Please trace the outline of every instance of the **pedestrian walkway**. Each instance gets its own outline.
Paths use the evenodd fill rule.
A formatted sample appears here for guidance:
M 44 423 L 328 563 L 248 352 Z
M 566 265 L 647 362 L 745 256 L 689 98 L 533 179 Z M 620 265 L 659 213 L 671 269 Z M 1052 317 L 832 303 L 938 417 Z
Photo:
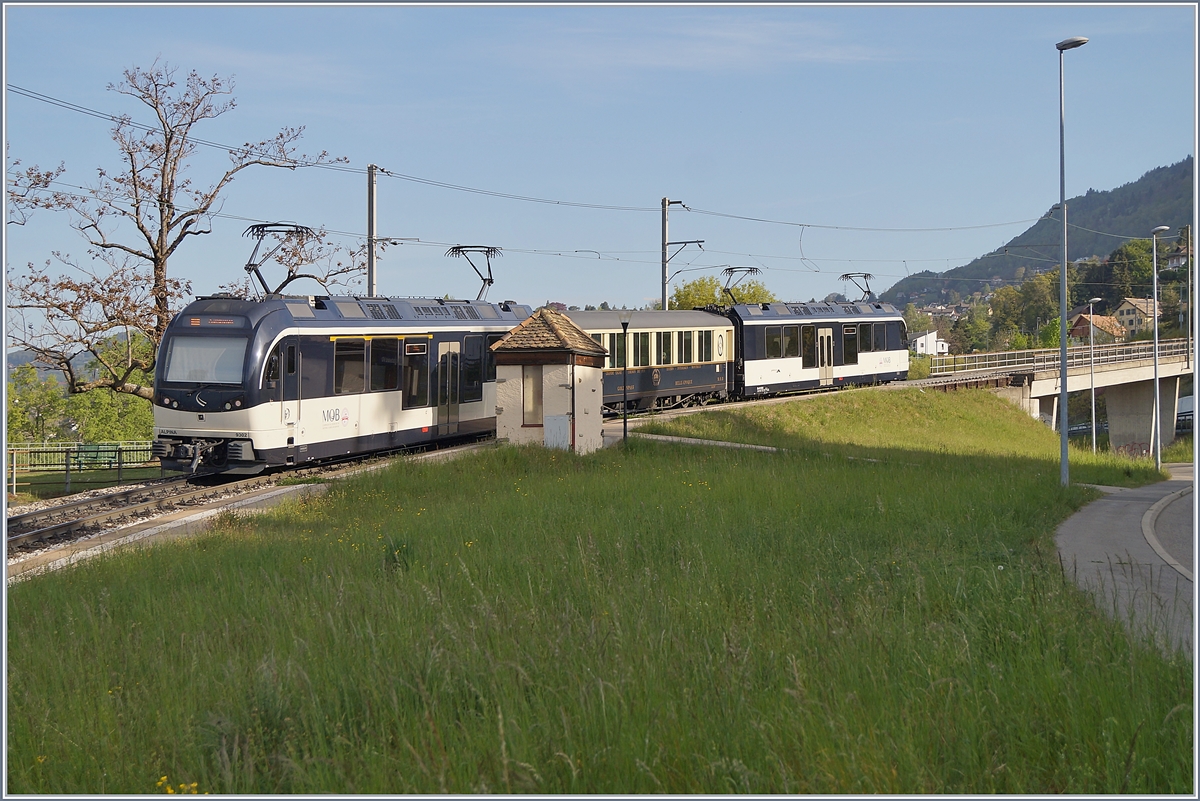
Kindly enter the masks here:
M 1134 489 L 1099 487 L 1106 495 L 1083 508 L 1059 526 L 1055 539 L 1065 571 L 1084 589 L 1093 593 L 1102 609 L 1130 626 L 1135 633 L 1151 633 L 1161 645 L 1192 653 L 1195 645 L 1193 603 L 1194 587 L 1193 464 L 1165 465 L 1171 475 L 1170 480 Z

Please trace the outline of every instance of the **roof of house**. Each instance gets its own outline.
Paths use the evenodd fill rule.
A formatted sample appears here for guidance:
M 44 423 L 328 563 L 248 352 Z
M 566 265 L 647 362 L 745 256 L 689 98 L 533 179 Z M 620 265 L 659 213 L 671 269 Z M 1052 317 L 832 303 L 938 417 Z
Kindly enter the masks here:
M 1110 316 L 1092 315 L 1091 319 L 1096 329 L 1117 337 L 1123 337 L 1126 332 L 1121 323 L 1115 318 Z M 1086 328 L 1088 324 L 1089 315 L 1082 313 L 1073 328 Z
M 541 350 L 569 351 L 575 353 L 602 356 L 607 354 L 607 350 L 580 328 L 565 314 L 548 308 L 542 308 L 515 327 L 491 347 L 493 352 Z
M 1153 303 L 1151 299 L 1147 298 L 1131 298 L 1127 297 L 1123 299 L 1123 304 L 1127 303 L 1133 306 L 1143 314 L 1148 315 L 1153 314 Z

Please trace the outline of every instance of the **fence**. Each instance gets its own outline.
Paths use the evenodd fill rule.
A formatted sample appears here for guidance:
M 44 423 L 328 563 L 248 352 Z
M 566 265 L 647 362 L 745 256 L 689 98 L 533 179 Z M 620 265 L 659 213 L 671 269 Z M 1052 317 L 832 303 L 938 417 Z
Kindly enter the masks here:
M 932 357 L 930 376 L 934 376 L 973 371 L 1023 371 L 1036 372 L 1058 370 L 1060 365 L 1060 348 L 939 356 Z M 1140 341 L 1133 343 L 1120 343 L 1096 346 L 1094 350 L 1094 365 L 1154 359 L 1154 342 Z M 1165 339 L 1159 342 L 1159 358 L 1188 356 L 1189 350 L 1187 338 Z M 1068 347 L 1067 367 L 1086 367 L 1093 363 L 1092 349 L 1087 345 Z
M 35 495 L 44 496 L 59 494 L 71 493 L 73 484 L 76 490 L 124 483 L 128 479 L 143 480 L 154 469 L 161 475 L 163 469 L 152 458 L 150 441 L 87 444 L 75 443 L 61 445 L 39 444 L 10 444 L 6 456 L 6 485 L 9 492 L 16 494 L 21 487 L 29 488 Z

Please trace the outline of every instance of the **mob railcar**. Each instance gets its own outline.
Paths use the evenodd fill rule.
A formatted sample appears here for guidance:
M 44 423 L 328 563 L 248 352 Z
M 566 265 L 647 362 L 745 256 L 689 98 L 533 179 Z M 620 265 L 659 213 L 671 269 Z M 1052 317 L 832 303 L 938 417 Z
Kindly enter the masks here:
M 495 366 L 489 346 L 531 313 L 529 307 L 512 303 L 409 298 L 300 296 L 272 296 L 256 302 L 218 295 L 198 298 L 173 319 L 161 343 L 155 382 L 155 453 L 169 469 L 206 472 L 256 473 L 267 467 L 296 464 L 338 456 L 406 446 L 452 437 L 495 430 Z
M 851 303 L 785 303 L 739 304 L 730 308 L 729 317 L 735 326 L 736 364 L 731 394 L 739 398 L 854 385 L 882 383 L 906 379 L 908 369 L 907 333 L 902 315 L 890 304 L 874 301 Z

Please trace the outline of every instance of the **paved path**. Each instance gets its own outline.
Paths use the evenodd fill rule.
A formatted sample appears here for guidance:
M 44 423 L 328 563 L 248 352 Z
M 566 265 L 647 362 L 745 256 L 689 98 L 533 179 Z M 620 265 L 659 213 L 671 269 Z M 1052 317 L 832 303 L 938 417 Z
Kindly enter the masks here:
M 1152 632 L 1161 644 L 1192 652 L 1195 641 L 1193 615 L 1194 537 L 1192 503 L 1193 464 L 1166 465 L 1172 480 L 1134 489 L 1104 488 L 1105 496 L 1084 507 L 1060 526 L 1055 537 L 1064 567 L 1081 587 L 1096 594 L 1098 605 L 1139 632 Z

